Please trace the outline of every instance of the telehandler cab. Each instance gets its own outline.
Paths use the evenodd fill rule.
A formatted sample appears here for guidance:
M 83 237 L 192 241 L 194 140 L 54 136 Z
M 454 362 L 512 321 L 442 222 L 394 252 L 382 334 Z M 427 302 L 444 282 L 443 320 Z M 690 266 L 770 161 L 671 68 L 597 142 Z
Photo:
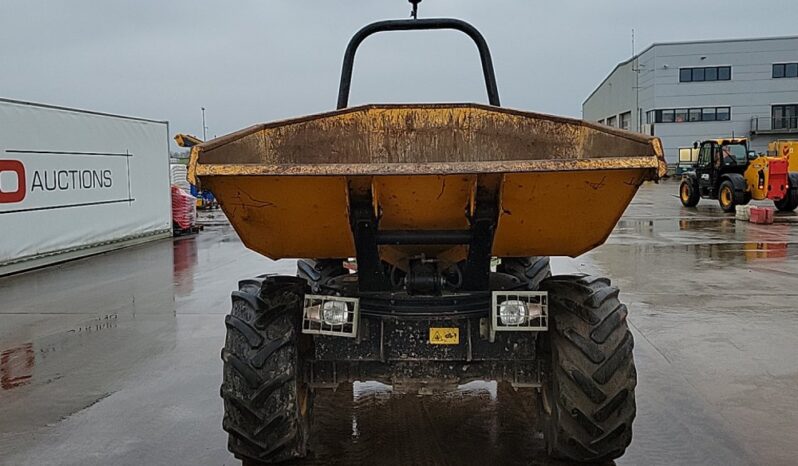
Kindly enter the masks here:
M 789 160 L 783 156 L 759 156 L 749 149 L 747 138 L 730 138 L 726 139 L 707 140 L 693 145 L 699 150 L 698 158 L 692 169 L 683 174 L 680 189 L 680 200 L 685 207 L 695 207 L 701 198 L 717 199 L 722 210 L 726 212 L 733 212 L 736 205 L 747 205 L 752 199 L 757 200 L 771 199 L 779 211 L 791 211 L 798 207 L 798 173 L 788 173 Z

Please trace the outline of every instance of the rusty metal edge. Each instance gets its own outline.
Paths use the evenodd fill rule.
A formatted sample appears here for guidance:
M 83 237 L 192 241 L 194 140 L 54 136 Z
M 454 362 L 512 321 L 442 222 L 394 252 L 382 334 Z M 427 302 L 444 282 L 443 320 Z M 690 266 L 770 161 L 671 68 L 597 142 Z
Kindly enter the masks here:
M 664 151 L 660 138 L 656 137 L 651 137 L 650 142 L 656 156 L 657 164 L 658 164 L 657 171 L 657 179 L 664 177 L 667 173 L 667 163 L 665 158 Z
M 524 117 L 542 119 L 561 123 L 572 124 L 586 127 L 634 141 L 645 143 L 651 141 L 653 137 L 580 119 L 519 110 L 476 103 L 429 103 L 427 104 L 369 104 L 333 111 L 320 113 L 299 117 L 258 124 L 246 128 L 211 140 L 199 145 L 204 150 L 211 150 L 235 141 L 243 137 L 265 129 L 273 128 L 356 112 L 363 112 L 371 110 L 382 110 L 406 108 L 411 109 L 471 108 L 475 108 L 491 112 L 502 113 Z
M 649 169 L 654 172 L 645 179 L 655 180 L 664 174 L 660 157 L 649 156 L 631 157 L 599 158 L 571 160 L 499 161 L 440 163 L 431 163 L 355 164 L 325 164 L 307 165 L 285 164 L 197 164 L 189 175 L 193 178 L 207 176 L 367 176 L 394 175 L 445 175 L 491 173 L 518 173 L 604 170 L 625 169 Z
M 189 163 L 187 169 L 187 179 L 191 184 L 195 186 L 199 186 L 199 182 L 196 171 L 197 171 L 200 147 L 196 145 L 190 149 Z

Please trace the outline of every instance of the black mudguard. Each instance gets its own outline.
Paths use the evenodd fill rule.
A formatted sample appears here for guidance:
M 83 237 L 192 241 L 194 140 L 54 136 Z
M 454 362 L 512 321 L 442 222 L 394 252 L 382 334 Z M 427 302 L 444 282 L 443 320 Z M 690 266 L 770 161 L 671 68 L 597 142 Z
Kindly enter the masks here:
M 726 180 L 729 180 L 732 184 L 734 188 L 735 192 L 738 196 L 743 196 L 747 190 L 747 185 L 744 176 L 740 174 L 736 173 L 728 173 L 721 176 L 720 181 L 721 183 Z

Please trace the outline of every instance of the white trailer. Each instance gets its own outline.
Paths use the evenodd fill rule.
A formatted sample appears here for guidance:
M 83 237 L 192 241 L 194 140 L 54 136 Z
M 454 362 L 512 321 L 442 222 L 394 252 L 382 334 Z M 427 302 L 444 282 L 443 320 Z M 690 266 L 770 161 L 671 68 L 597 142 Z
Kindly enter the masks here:
M 0 276 L 168 236 L 172 232 L 169 170 L 168 122 L 114 115 L 4 99 L 0 99 Z

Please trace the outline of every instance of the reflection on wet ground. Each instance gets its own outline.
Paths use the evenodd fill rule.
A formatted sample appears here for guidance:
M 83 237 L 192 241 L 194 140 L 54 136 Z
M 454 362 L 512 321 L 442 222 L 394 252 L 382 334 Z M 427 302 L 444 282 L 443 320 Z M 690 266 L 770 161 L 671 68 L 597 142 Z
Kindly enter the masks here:
M 85 459 L 73 458 L 70 452 L 85 449 L 85 437 L 79 429 L 66 433 L 64 444 L 49 451 L 24 451 L 36 444 L 36 435 L 46 430 L 53 440 L 59 435 L 55 426 L 65 426 L 104 401 L 123 399 L 116 409 L 121 414 L 102 421 L 122 422 L 141 405 L 153 404 L 163 409 L 164 398 L 138 400 L 134 405 L 124 401 L 124 394 L 165 373 L 156 366 L 169 360 L 175 370 L 185 370 L 185 361 L 166 357 L 179 354 L 186 340 L 193 343 L 197 335 L 195 323 L 185 321 L 195 309 L 180 304 L 186 296 L 200 297 L 192 290 L 199 260 L 203 258 L 221 271 L 238 259 L 245 268 L 249 257 L 253 273 L 263 261 L 234 242 L 225 251 L 214 245 L 233 234 L 219 231 L 204 238 L 185 238 L 160 241 L 23 274 L 0 279 L 0 418 L 0 464 L 87 464 Z M 109 455 L 139 435 L 136 431 L 149 429 L 147 418 L 139 427 L 122 428 L 118 438 L 92 444 Z M 215 295 L 205 303 L 215 303 L 220 311 L 227 306 L 228 284 L 215 288 L 209 282 L 204 286 Z M 199 366 L 214 365 L 219 351 L 214 352 Z M 201 344 L 214 348 L 219 344 L 206 335 Z M 107 464 L 104 454 L 94 453 L 96 464 Z M 198 405 L 196 419 L 204 419 L 208 414 Z M 181 396 L 181 389 L 175 387 L 174 396 Z M 71 441 L 73 434 L 82 439 L 77 442 Z
M 73 465 L 240 464 L 227 453 L 218 392 L 221 376 L 220 350 L 224 337 L 223 315 L 227 313 L 237 280 L 262 273 L 294 273 L 294 261 L 270 261 L 244 249 L 231 229 L 217 222 L 198 236 L 161 241 L 0 280 L 0 464 Z M 797 343 L 798 215 L 779 214 L 775 225 L 756 225 L 735 221 L 732 215 L 722 213 L 714 203 L 701 201 L 697 209 L 683 209 L 675 196 L 677 183 L 645 184 L 605 245 L 578 259 L 554 258 L 554 273 L 581 271 L 606 274 L 622 289 L 621 298 L 629 304 L 639 378 L 637 391 L 638 413 L 632 446 L 618 464 L 793 464 L 798 447 L 798 359 L 793 356 Z M 313 455 L 299 464 L 557 464 L 545 459 L 534 413 L 534 393 L 518 393 L 492 382 L 475 382 L 452 392 L 420 397 L 392 392 L 391 388 L 377 383 L 356 384 L 353 391 L 319 392 L 315 413 Z
M 317 435 L 312 456 L 299 464 L 330 464 L 334 465 L 367 464 L 403 465 L 416 464 L 443 465 L 476 464 L 527 465 L 534 464 L 558 465 L 562 463 L 547 459 L 542 453 L 543 442 L 536 424 L 534 392 L 530 391 L 516 393 L 509 385 L 492 382 L 473 382 L 446 393 L 421 396 L 393 393 L 389 386 L 371 382 L 355 384 L 354 390 L 346 386 L 334 392 L 321 392 L 317 401 L 321 408 L 316 414 L 314 429 Z
M 672 464 L 793 464 L 798 448 L 798 396 L 798 361 L 793 356 L 798 340 L 794 330 L 798 321 L 798 260 L 798 215 L 779 213 L 774 225 L 758 225 L 735 221 L 733 214 L 723 214 L 716 204 L 701 201 L 697 209 L 684 209 L 677 199 L 667 200 L 668 191 L 676 193 L 677 183 L 644 186 L 606 244 L 587 255 L 586 260 L 604 274 L 612 277 L 630 308 L 630 319 L 636 338 L 636 359 L 638 367 L 638 413 L 633 444 L 618 464 L 668 464 L 666 453 L 670 451 Z

